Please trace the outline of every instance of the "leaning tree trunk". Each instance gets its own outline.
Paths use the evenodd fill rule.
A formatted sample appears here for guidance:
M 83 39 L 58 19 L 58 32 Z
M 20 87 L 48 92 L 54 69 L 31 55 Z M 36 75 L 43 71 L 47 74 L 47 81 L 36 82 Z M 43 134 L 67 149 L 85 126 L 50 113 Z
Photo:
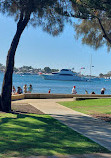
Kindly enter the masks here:
M 1 96 L 1 105 L 0 109 L 5 112 L 10 112 L 11 110 L 11 100 L 12 84 L 13 71 L 14 65 L 14 59 L 16 50 L 20 39 L 21 35 L 25 28 L 28 22 L 29 22 L 30 16 L 28 16 L 24 18 L 23 19 L 23 15 L 22 12 L 19 20 L 19 21 L 17 25 L 17 30 L 15 35 L 11 44 L 11 46 L 8 52 L 6 64 L 6 68 L 3 81 Z

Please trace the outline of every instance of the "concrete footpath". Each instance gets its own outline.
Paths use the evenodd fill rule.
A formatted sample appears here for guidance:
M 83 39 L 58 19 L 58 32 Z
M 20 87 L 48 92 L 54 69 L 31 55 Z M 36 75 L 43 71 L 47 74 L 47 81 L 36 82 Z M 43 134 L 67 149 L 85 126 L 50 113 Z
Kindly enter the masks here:
M 33 106 L 39 110 L 45 113 L 50 115 L 56 119 L 63 123 L 74 130 L 89 138 L 93 140 L 99 144 L 103 146 L 111 151 L 111 124 L 107 123 L 103 121 L 92 117 L 88 115 L 77 112 L 61 105 L 56 102 L 65 101 L 71 101 L 74 99 L 26 99 L 24 100 L 14 101 L 14 103 L 27 103 Z M 105 158 L 109 157 L 111 158 L 111 154 L 106 154 Z M 100 157 L 102 158 L 102 154 Z

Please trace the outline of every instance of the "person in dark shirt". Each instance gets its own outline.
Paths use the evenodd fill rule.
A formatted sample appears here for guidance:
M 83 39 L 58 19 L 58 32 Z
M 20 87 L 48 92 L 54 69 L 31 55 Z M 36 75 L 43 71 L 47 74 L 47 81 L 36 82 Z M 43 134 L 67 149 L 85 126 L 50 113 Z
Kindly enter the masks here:
M 21 94 L 22 92 L 22 91 L 21 87 L 17 87 L 18 89 L 17 90 L 17 94 Z
M 95 94 L 94 90 L 92 93 L 91 91 L 91 94 Z

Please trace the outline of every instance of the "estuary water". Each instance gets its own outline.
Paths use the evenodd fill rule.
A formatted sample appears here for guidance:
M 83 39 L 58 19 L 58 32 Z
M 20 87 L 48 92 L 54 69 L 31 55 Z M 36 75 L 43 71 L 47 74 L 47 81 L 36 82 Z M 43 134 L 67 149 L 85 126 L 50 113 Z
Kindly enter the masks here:
M 77 94 L 85 94 L 85 90 L 87 90 L 89 94 L 93 91 L 97 94 L 101 94 L 100 93 L 101 88 L 105 87 L 106 89 L 105 94 L 111 94 L 111 82 L 110 78 L 109 80 L 102 79 L 99 81 L 92 81 L 88 82 L 80 81 L 66 81 L 48 80 L 44 80 L 41 76 L 37 75 L 22 75 L 14 74 L 13 77 L 13 85 L 15 86 L 16 90 L 19 85 L 22 89 L 25 83 L 28 87 L 31 83 L 33 87 L 33 93 L 48 93 L 48 90 L 51 89 L 51 93 L 66 94 L 71 94 L 71 93 L 73 86 L 77 86 L 76 87 Z M 0 91 L 2 87 L 3 77 L 3 73 L 0 73 Z

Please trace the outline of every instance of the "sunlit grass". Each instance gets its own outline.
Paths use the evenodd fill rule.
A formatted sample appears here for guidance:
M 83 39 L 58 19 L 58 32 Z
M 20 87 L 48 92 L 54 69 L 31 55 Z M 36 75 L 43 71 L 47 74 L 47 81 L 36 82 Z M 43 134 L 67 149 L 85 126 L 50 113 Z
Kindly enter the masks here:
M 76 111 L 77 111 L 87 114 L 94 114 L 98 113 L 105 114 L 111 114 L 111 99 L 89 99 L 85 100 L 76 101 L 68 102 L 60 102 L 60 104 L 61 104 Z
M 51 117 L 46 115 L 38 115 L 32 114 L 34 115 L 12 114 L 0 114 L 0 157 L 14 157 L 27 156 L 36 155 L 34 156 L 43 155 L 54 155 L 63 154 L 61 155 L 68 154 L 78 154 L 99 152 L 107 152 L 109 151 L 102 147 L 85 137 L 72 130 Z

